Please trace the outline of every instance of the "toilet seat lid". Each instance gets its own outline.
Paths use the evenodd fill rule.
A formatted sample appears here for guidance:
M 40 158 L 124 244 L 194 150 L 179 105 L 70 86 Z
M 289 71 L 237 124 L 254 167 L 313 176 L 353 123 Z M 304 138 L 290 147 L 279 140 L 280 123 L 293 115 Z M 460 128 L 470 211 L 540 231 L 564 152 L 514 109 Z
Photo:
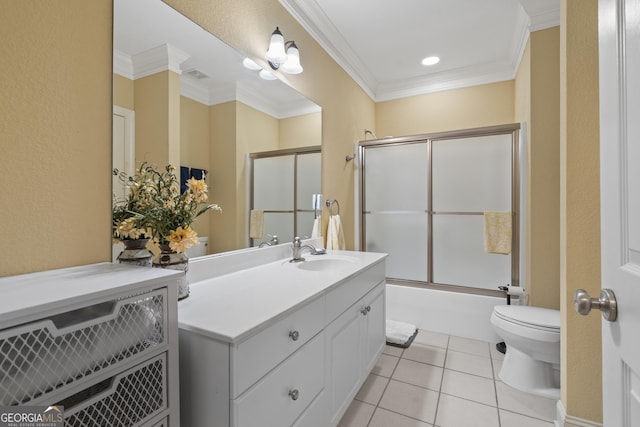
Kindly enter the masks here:
M 559 331 L 560 327 L 560 311 L 538 307 L 503 305 L 494 306 L 494 313 L 505 320 L 527 326 L 537 327 L 542 329 Z

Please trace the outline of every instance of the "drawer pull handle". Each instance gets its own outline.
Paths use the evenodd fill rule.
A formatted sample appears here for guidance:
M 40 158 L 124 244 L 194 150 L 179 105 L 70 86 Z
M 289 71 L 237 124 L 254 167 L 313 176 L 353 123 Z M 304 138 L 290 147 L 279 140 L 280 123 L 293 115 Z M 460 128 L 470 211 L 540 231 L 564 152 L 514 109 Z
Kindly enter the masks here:
M 299 397 L 299 390 L 297 389 L 292 389 L 294 390 L 290 390 L 288 394 L 292 400 L 297 401 Z
M 289 336 L 293 341 L 297 341 L 299 338 L 299 332 L 296 330 L 289 332 Z
M 371 310 L 371 306 L 367 306 L 361 309 L 361 314 L 365 315 L 366 316 Z

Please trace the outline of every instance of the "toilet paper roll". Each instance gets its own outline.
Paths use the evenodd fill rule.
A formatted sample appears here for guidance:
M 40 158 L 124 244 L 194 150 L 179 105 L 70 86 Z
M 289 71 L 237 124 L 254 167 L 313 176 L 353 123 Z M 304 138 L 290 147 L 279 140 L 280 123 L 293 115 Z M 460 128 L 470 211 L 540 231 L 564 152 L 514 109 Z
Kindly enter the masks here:
M 523 287 L 519 286 L 509 286 L 511 285 L 507 286 L 507 293 L 512 296 L 524 296 L 525 294 L 525 290 Z

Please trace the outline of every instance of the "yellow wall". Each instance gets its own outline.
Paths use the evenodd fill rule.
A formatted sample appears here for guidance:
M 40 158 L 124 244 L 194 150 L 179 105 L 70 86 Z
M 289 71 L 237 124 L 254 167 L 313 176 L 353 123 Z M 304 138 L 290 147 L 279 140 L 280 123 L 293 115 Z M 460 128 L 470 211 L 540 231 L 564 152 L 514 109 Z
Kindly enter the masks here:
M 136 117 L 135 136 L 135 153 L 136 162 L 146 161 L 156 165 L 161 168 L 170 164 L 177 167 L 181 164 L 180 159 L 180 84 L 179 75 L 172 71 L 165 71 L 134 80 L 134 93 Z
M 562 400 L 568 414 L 579 418 L 602 422 L 601 317 L 597 313 L 584 317 L 576 314 L 572 305 L 573 293 L 581 287 L 594 296 L 600 295 L 600 225 L 599 162 L 599 124 L 598 67 L 597 0 L 561 0 L 561 7 L 561 136 L 561 302 L 562 319 L 561 334 L 561 344 Z
M 3 258 L 0 264 L 0 277 L 9 275 L 111 260 L 111 171 L 112 59 L 112 4 L 111 0 L 53 2 L 46 0 L 0 2 L 0 66 L 2 77 L 0 81 L 0 164 L 3 174 L 0 189 L 0 234 L 4 240 Z
M 322 144 L 322 113 L 318 112 L 284 119 L 281 119 L 279 123 L 280 128 L 279 137 L 279 149 L 295 148 L 309 146 L 317 146 Z
M 113 104 L 131 110 L 135 110 L 134 89 L 134 81 L 124 77 L 117 74 L 113 74 Z
M 180 165 L 192 168 L 198 168 L 210 171 L 209 160 L 210 162 L 210 139 L 209 110 L 207 106 L 191 99 L 184 97 L 180 97 Z M 209 216 L 216 215 L 216 212 L 209 212 L 198 218 L 191 226 L 198 234 L 198 236 L 209 236 Z M 207 178 L 207 183 L 211 184 L 211 180 Z
M 237 249 L 243 243 L 243 237 L 237 235 L 237 230 L 240 226 L 236 215 L 237 203 L 244 203 L 239 201 L 237 176 L 236 147 L 236 101 L 209 106 L 210 140 L 210 153 L 209 196 L 211 201 L 220 205 L 223 209 L 222 213 L 209 214 L 209 242 L 208 251 L 213 252 L 219 252 Z
M 375 132 L 378 137 L 411 135 L 425 133 L 472 128 L 494 125 L 513 123 L 514 119 L 514 82 L 512 80 L 497 83 L 441 92 L 437 92 L 413 97 L 377 103 L 375 107 L 376 111 Z M 363 129 L 358 139 L 364 139 Z
M 560 224 L 560 112 L 559 86 L 560 78 L 559 51 L 560 47 L 559 26 L 549 29 L 533 32 L 530 36 L 530 92 L 531 100 L 529 128 L 528 161 L 529 172 L 528 177 L 529 190 L 527 208 L 528 233 L 526 237 L 527 247 L 527 265 L 526 284 L 529 289 L 529 305 L 559 309 L 560 265 L 560 244 L 559 240 Z

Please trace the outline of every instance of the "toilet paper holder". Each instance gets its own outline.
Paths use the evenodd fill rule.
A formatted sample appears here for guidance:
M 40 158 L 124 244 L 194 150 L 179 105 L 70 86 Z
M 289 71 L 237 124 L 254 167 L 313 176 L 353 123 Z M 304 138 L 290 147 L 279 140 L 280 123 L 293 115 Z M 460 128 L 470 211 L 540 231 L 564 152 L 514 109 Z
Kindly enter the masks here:
M 521 297 L 525 295 L 525 290 L 523 287 L 519 286 L 506 285 L 504 286 L 499 286 L 498 289 L 504 292 L 506 296 L 507 300 L 507 305 L 511 305 L 511 296 L 514 296 Z

